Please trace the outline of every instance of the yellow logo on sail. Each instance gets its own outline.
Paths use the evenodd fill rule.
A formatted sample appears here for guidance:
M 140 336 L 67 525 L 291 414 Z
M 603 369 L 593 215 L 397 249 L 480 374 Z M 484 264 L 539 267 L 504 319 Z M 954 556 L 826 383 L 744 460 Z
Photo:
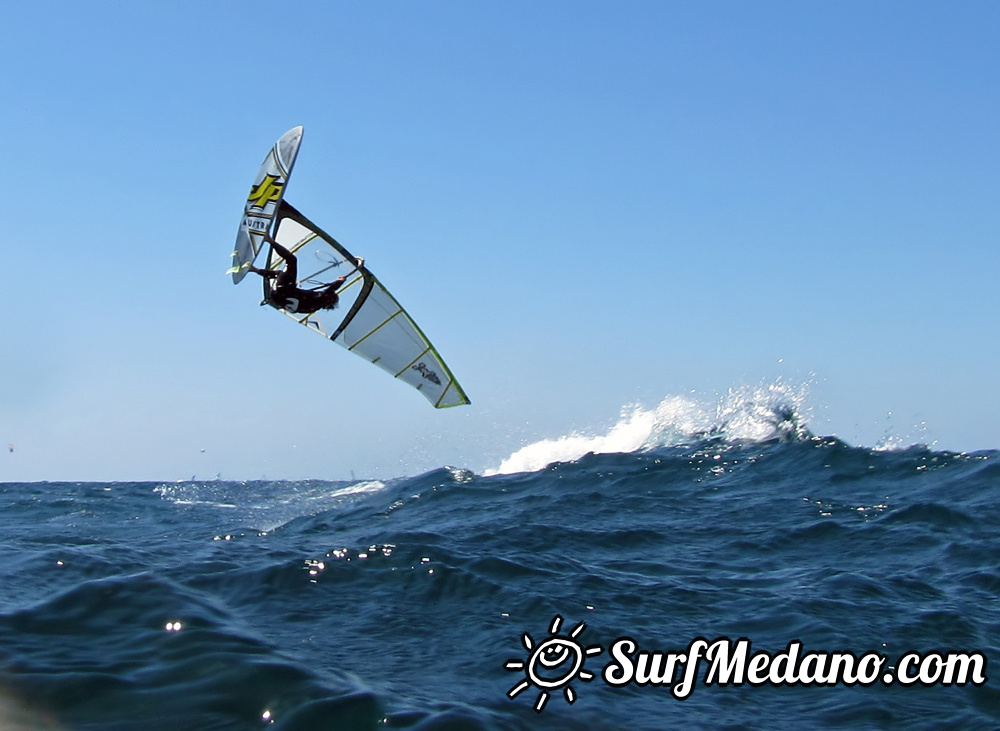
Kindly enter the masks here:
M 269 203 L 275 202 L 281 197 L 284 183 L 279 183 L 280 177 L 268 174 L 261 183 L 252 187 L 248 200 L 252 207 L 263 208 Z

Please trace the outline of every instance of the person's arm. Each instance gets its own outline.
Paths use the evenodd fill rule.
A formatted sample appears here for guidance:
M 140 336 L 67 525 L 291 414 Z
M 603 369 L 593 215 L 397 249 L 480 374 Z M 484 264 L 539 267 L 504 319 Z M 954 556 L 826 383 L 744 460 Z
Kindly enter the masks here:
M 273 238 L 269 235 L 265 234 L 264 239 L 272 248 L 275 251 L 287 262 L 294 261 L 296 256 L 280 244 Z
M 280 272 L 273 270 L 268 270 L 260 269 L 254 266 L 250 266 L 249 271 L 257 274 L 265 278 L 270 279 L 279 276 Z
M 330 289 L 337 290 L 347 281 L 350 274 L 338 276 L 338 278 L 322 286 L 326 290 Z M 365 261 L 363 257 L 359 257 L 355 259 L 355 269 L 360 271 Z
M 315 291 L 324 291 L 337 290 L 346 282 L 347 276 L 341 276 L 336 279 L 326 283 L 319 285 L 314 288 Z

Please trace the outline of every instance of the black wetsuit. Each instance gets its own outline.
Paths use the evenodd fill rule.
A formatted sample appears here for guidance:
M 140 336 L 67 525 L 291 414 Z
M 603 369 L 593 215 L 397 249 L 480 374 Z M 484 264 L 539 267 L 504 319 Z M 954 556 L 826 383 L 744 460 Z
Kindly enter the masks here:
M 344 277 L 314 290 L 303 289 L 298 286 L 297 275 L 297 261 L 295 255 L 276 242 L 271 242 L 271 246 L 285 261 L 285 269 L 276 275 L 275 282 L 269 294 L 270 301 L 277 307 L 290 312 L 306 314 L 336 305 L 339 298 L 335 290 L 344 281 Z

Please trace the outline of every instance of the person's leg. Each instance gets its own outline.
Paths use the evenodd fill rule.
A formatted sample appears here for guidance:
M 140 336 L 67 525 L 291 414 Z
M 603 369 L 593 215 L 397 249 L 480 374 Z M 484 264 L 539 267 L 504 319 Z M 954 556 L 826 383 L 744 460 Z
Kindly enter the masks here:
M 286 261 L 292 260 L 296 257 L 288 250 L 271 237 L 267 237 L 266 240 L 275 251 Z
M 276 282 L 276 286 L 283 287 L 293 287 L 297 286 L 297 257 L 284 247 L 272 239 L 268 239 L 272 248 L 285 262 L 285 269 L 279 273 Z

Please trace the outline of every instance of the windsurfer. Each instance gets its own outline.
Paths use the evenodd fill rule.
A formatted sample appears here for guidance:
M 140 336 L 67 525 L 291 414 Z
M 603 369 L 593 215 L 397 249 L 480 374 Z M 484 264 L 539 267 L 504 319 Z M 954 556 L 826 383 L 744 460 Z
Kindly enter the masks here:
M 253 266 L 249 270 L 267 279 L 274 279 L 275 282 L 269 293 L 269 301 L 275 307 L 291 312 L 305 314 L 313 313 L 320 309 L 334 309 L 340 300 L 337 291 L 346 281 L 347 275 L 341 276 L 331 282 L 319 286 L 314 289 L 304 289 L 300 287 L 297 277 L 297 260 L 294 254 L 269 236 L 264 237 L 271 247 L 285 262 L 285 267 L 282 271 L 261 269 Z M 356 267 L 360 270 L 365 260 L 359 256 L 356 260 Z

